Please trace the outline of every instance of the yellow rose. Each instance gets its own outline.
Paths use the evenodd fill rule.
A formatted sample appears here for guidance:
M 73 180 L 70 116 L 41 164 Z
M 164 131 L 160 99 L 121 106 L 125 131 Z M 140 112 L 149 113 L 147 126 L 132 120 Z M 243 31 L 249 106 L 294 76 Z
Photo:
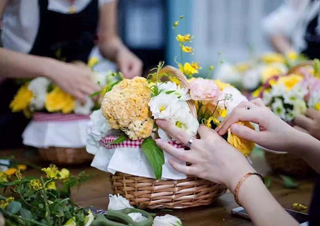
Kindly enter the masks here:
M 241 152 L 245 157 L 248 157 L 251 152 L 254 148 L 255 146 L 254 142 L 249 141 L 233 134 L 232 135 L 230 128 L 228 131 L 228 142 Z M 254 127 L 248 122 L 238 122 L 239 125 L 243 125 L 248 127 L 254 130 Z
M 279 69 L 269 66 L 268 66 L 262 71 L 261 78 L 262 82 L 264 83 L 269 79 L 272 77 L 282 74 L 282 73 Z
M 70 94 L 66 93 L 59 88 L 60 87 L 56 87 L 46 96 L 45 105 L 46 109 L 50 112 L 58 112 L 60 111 L 65 114 L 71 113 L 75 108 L 75 101 L 73 97 Z
M 274 63 L 285 63 L 285 57 L 283 55 L 276 53 L 271 53 L 264 55 L 262 58 L 263 62 L 267 64 Z
M 288 91 L 292 90 L 294 86 L 300 82 L 300 81 L 304 79 L 299 75 L 295 74 L 290 74 L 292 75 L 282 77 L 278 79 L 277 83 L 280 84 L 284 84 L 286 88 Z
M 221 91 L 223 91 L 225 88 L 232 87 L 230 84 L 221 82 L 218 78 L 217 80 L 214 80 L 214 81 Z
M 10 108 L 11 108 L 13 112 L 18 112 L 27 109 L 33 97 L 33 93 L 28 88 L 29 83 L 27 83 L 21 87 L 18 91 L 12 102 L 10 104 Z

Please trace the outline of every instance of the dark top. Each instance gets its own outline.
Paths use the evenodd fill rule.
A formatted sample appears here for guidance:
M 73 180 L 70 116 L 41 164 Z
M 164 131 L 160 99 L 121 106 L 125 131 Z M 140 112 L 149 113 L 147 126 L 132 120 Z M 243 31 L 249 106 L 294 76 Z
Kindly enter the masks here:
M 314 189 L 313 196 L 311 203 L 309 214 L 310 216 L 310 221 L 309 226 L 320 226 L 320 175 L 319 175 L 316 182 Z

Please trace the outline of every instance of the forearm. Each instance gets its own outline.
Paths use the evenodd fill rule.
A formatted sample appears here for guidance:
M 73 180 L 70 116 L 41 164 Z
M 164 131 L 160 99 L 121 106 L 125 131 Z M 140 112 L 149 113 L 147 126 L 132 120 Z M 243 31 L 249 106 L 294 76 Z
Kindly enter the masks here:
M 0 48 L 0 77 L 21 78 L 46 77 L 46 67 L 51 60 L 47 58 L 30 55 L 20 53 Z
M 99 37 L 99 41 L 98 46 L 99 44 L 99 49 L 102 55 L 106 58 L 110 60 L 115 62 L 116 60 L 117 55 L 121 50 L 126 49 L 126 48 L 118 36 L 114 35 L 115 36 L 109 36 Z
M 244 208 L 245 208 L 254 224 L 258 226 L 272 226 L 276 225 L 291 226 L 298 226 L 298 224 L 283 208 L 274 198 L 263 183 L 259 177 L 255 176 L 251 176 L 245 180 L 240 188 L 238 196 L 239 197 L 239 201 Z
M 276 36 L 271 36 L 271 43 L 273 47 L 276 51 L 281 53 L 284 54 L 289 53 L 287 52 L 293 51 L 293 48 L 289 40 L 285 37 L 281 35 L 274 35 Z

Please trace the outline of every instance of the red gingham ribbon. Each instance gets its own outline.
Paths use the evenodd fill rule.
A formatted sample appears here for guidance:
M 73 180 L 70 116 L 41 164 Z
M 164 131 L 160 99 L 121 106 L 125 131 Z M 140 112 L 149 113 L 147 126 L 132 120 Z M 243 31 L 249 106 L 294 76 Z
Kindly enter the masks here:
M 55 113 L 51 114 L 45 113 L 34 113 L 33 116 L 33 121 L 38 122 L 64 122 L 71 121 L 86 120 L 90 119 L 90 117 L 89 115 L 85 115 L 67 114 Z
M 125 148 L 141 148 L 141 145 L 143 141 L 143 139 L 137 140 L 131 140 L 129 139 L 119 144 L 108 144 L 116 140 L 119 137 L 111 136 L 106 136 L 100 140 L 100 144 L 106 148 L 106 149 Z M 169 142 L 167 142 L 177 148 L 182 148 L 186 147 L 182 144 L 179 144 L 175 142 L 171 141 Z

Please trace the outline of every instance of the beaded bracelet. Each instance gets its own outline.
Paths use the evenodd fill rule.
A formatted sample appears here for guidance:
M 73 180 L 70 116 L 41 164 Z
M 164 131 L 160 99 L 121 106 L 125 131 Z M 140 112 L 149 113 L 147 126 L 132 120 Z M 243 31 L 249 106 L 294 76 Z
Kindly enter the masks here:
M 260 174 L 256 173 L 254 173 L 250 172 L 246 174 L 238 183 L 235 189 L 235 200 L 238 205 L 241 206 L 241 204 L 239 202 L 239 196 L 238 198 L 240 188 L 244 181 L 249 177 L 253 175 L 255 175 L 259 177 L 260 177 L 260 178 L 263 182 L 264 184 L 264 179 Z

